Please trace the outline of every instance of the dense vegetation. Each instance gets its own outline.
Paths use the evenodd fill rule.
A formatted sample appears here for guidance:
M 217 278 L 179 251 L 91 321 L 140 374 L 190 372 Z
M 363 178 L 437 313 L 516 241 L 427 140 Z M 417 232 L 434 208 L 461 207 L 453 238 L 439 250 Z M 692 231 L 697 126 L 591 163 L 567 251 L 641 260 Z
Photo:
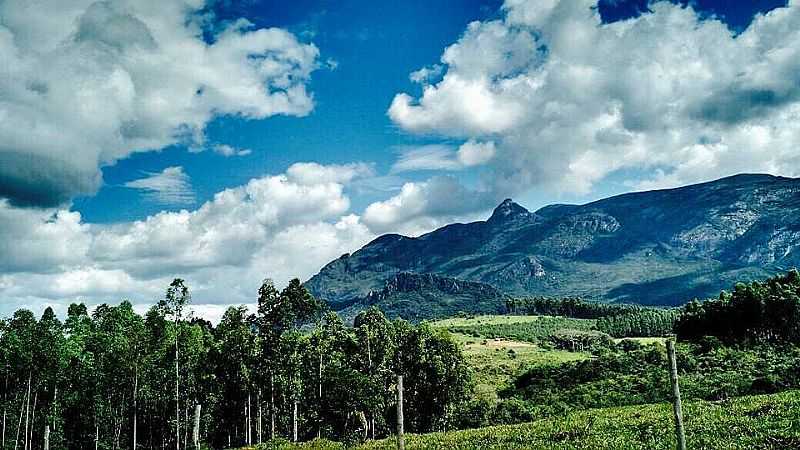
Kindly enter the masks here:
M 591 330 L 594 326 L 594 321 L 557 317 L 541 317 L 535 316 L 536 320 L 512 321 L 501 323 L 495 323 L 491 322 L 483 323 L 479 320 L 475 324 L 451 325 L 446 328 L 449 332 L 467 335 L 477 338 L 503 338 L 534 343 L 542 343 L 549 340 L 556 331 L 565 329 L 576 330 Z
M 568 298 L 558 299 L 541 297 L 507 299 L 506 304 L 506 310 L 512 314 L 518 314 L 560 316 L 577 319 L 597 319 L 595 325 L 596 329 L 614 337 L 631 337 L 664 336 L 672 334 L 675 322 L 679 315 L 679 310 L 672 308 L 659 308 L 628 304 L 612 304 L 586 301 L 579 298 Z
M 230 307 L 217 326 L 184 314 L 190 292 L 181 280 L 175 280 L 167 290 L 166 297 L 141 317 L 127 301 L 117 306 L 100 305 L 90 314 L 84 305 L 73 303 L 63 324 L 49 308 L 38 321 L 30 311 L 19 310 L 8 320 L 0 322 L 0 375 L 3 449 L 42 449 L 45 429 L 49 428 L 50 448 L 185 448 L 191 446 L 195 409 L 200 404 L 200 440 L 216 448 L 253 443 L 280 436 L 305 440 L 318 436 L 341 440 L 369 435 L 379 437 L 387 434 L 393 418 L 395 373 L 405 375 L 407 427 L 412 433 L 444 429 L 452 419 L 452 412 L 468 393 L 469 373 L 459 347 L 443 333 L 426 326 L 414 326 L 402 321 L 391 322 L 373 308 L 357 316 L 355 327 L 345 327 L 337 315 L 326 311 L 295 279 L 281 293 L 267 280 L 259 290 L 257 314 L 249 314 L 244 307 Z
M 445 445 L 469 449 L 469 438 L 497 446 L 521 441 L 505 432 L 513 430 L 532 442 L 564 442 L 567 449 L 573 441 L 635 443 L 632 447 L 664 447 L 663 430 L 652 431 L 652 423 L 669 417 L 629 417 L 639 429 L 602 425 L 597 433 L 574 428 L 563 418 L 604 422 L 581 410 L 666 402 L 670 397 L 662 339 L 636 337 L 668 335 L 674 328 L 678 335 L 678 363 L 683 395 L 686 400 L 723 401 L 735 397 L 800 389 L 800 275 L 795 271 L 763 282 L 740 284 L 717 299 L 691 303 L 679 310 L 588 303 L 580 300 L 516 299 L 505 316 L 463 317 L 416 325 L 400 320 L 390 321 L 376 307 L 360 312 L 349 326 L 317 300 L 295 279 L 280 293 L 268 280 L 259 289 L 257 313 L 251 314 L 243 307 L 229 307 L 218 326 L 184 313 L 190 292 L 180 279 L 170 284 L 164 299 L 140 317 L 126 301 L 117 306 L 101 305 L 90 313 L 84 305 L 71 305 L 64 323 L 49 309 L 38 319 L 25 309 L 0 322 L 0 399 L 3 417 L 0 449 L 41 449 L 47 428 L 52 448 L 184 448 L 191 446 L 194 416 L 198 412 L 200 440 L 214 448 L 321 438 L 350 443 L 391 435 L 395 418 L 395 381 L 398 374 L 405 375 L 405 430 L 414 433 L 538 421 L 520 428 L 490 428 L 456 434 L 436 434 L 410 438 L 410 446 Z M 737 424 L 750 419 L 721 417 L 704 406 L 698 429 L 700 443 L 712 443 L 725 437 L 718 423 Z M 764 442 L 753 429 L 742 442 Z M 375 441 L 366 448 L 382 448 L 388 441 Z M 553 314 L 559 317 L 523 316 L 519 313 Z M 787 442 L 796 442 L 797 432 L 786 434 Z M 783 423 L 782 411 L 769 426 Z M 647 411 L 661 411 L 665 405 L 645 407 Z M 494 382 L 494 391 L 480 390 Z
M 800 344 L 800 273 L 795 269 L 784 275 L 768 279 L 764 282 L 737 283 L 732 292 L 723 291 L 717 299 L 702 302 L 694 301 L 687 304 L 676 326 L 677 335 L 682 339 L 696 339 L 703 336 L 715 336 L 727 343 L 756 343 L 771 342 Z
M 493 426 L 469 430 L 406 436 L 406 449 L 442 448 L 459 450 L 476 449 L 542 448 L 579 449 L 671 450 L 675 448 L 670 405 L 663 403 L 649 405 L 579 411 L 520 425 Z M 780 394 L 744 397 L 718 402 L 695 401 L 683 404 L 688 448 L 707 449 L 788 449 L 800 447 L 800 426 L 796 423 L 800 412 L 800 392 L 793 391 Z M 316 441 L 295 446 L 285 442 L 275 442 L 268 445 L 259 446 L 259 450 L 292 449 L 342 450 L 345 446 L 331 441 Z M 395 439 L 368 442 L 355 448 L 359 450 L 390 450 L 396 448 Z

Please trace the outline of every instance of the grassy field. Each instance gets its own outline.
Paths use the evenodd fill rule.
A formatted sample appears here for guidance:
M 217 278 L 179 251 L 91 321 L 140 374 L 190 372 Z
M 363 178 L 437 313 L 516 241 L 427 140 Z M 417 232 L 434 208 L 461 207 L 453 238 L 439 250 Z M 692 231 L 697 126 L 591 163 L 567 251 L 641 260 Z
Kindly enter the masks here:
M 661 343 L 659 344 L 665 345 L 668 338 L 664 337 L 629 337 L 625 338 L 618 338 L 613 340 L 618 343 L 624 341 L 634 341 L 639 343 L 643 345 L 648 345 L 656 343 Z
M 588 321 L 538 316 L 485 315 L 468 318 L 453 318 L 430 322 L 433 327 L 448 330 L 455 340 L 461 344 L 466 358 L 475 373 L 476 395 L 490 400 L 495 399 L 498 391 L 509 385 L 522 369 L 536 364 L 554 364 L 588 358 L 588 353 L 571 352 L 541 347 L 537 342 L 553 329 L 573 326 L 586 327 Z
M 466 318 L 449 318 L 430 322 L 431 326 L 439 328 L 459 327 L 485 325 L 492 325 L 515 324 L 535 322 L 547 316 L 531 316 L 509 315 L 483 315 Z
M 669 404 L 656 404 L 582 411 L 520 425 L 491 427 L 453 432 L 406 436 L 406 449 L 507 449 L 514 448 L 537 449 L 674 449 L 675 442 L 672 426 L 672 410 Z M 790 391 L 779 394 L 743 397 L 720 402 L 691 402 L 684 404 L 684 412 L 688 449 L 800 449 L 800 391 Z M 267 445 L 259 449 L 343 449 L 343 445 L 322 440 L 298 445 L 285 444 Z M 396 449 L 395 439 L 389 438 L 363 444 L 352 448 L 367 450 Z
M 450 333 L 454 339 L 461 344 L 466 358 L 475 375 L 476 387 L 476 395 L 491 400 L 495 399 L 498 391 L 509 385 L 520 371 L 529 366 L 540 364 L 552 364 L 588 358 L 589 354 L 559 350 L 545 349 L 533 343 L 504 339 L 483 339 L 461 334 Z

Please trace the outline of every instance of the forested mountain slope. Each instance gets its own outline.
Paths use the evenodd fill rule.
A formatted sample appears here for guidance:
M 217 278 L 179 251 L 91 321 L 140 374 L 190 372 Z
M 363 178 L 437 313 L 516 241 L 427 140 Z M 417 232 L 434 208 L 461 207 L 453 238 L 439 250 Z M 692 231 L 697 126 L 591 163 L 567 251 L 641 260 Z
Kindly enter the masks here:
M 464 224 L 452 224 L 416 238 L 392 234 L 381 236 L 354 253 L 345 255 L 327 265 L 305 284 L 314 294 L 325 300 L 335 309 L 343 309 L 384 288 L 388 280 L 400 272 L 429 273 L 488 284 L 510 295 L 580 296 L 591 299 L 667 305 L 681 304 L 695 297 L 712 296 L 736 281 L 761 278 L 800 264 L 800 179 L 753 174 L 743 174 L 710 182 L 678 188 L 625 194 L 582 205 L 551 205 L 532 213 L 509 199 L 499 205 L 488 220 Z

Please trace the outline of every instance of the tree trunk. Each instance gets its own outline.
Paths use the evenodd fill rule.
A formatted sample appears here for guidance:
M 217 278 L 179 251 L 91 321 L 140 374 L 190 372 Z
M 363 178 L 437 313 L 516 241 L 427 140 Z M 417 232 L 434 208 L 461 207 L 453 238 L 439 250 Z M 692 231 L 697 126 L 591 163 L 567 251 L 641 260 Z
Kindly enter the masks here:
M 8 387 L 8 365 L 6 365 L 6 370 L 5 374 L 3 404 L 3 410 L 2 433 L 2 449 L 5 450 L 6 448 L 6 438 L 5 440 L 6 432 L 7 405 Z
M 23 400 L 20 404 L 20 411 L 17 428 L 16 429 L 14 448 L 14 450 L 17 450 L 18 447 L 19 437 L 20 432 L 22 424 L 22 420 L 24 413 L 24 407 L 25 401 L 23 397 Z
M 192 437 L 193 439 L 193 444 L 196 450 L 200 450 L 200 422 L 201 410 L 201 406 L 199 403 L 195 405 L 194 418 L 194 424 Z
M 137 449 L 137 404 L 138 382 L 138 363 L 135 369 L 134 381 L 133 398 L 133 412 L 132 435 L 132 449 L 135 450 Z
M 321 351 L 319 355 L 318 378 L 318 408 L 319 414 L 318 421 L 317 438 L 321 440 L 321 431 L 323 420 L 322 400 L 323 384 L 322 374 L 323 364 L 323 355 Z
M 275 418 L 274 395 L 274 374 L 270 373 L 270 418 L 271 422 L 270 435 L 271 440 L 275 438 Z
M 183 445 L 184 449 L 188 449 L 188 441 L 189 419 L 189 410 L 188 401 L 183 410 L 184 410 L 184 424 Z
M 50 429 L 49 424 L 45 424 L 44 441 L 44 450 L 49 450 L 49 445 Z
M 55 431 L 56 427 L 56 423 L 55 420 L 56 416 L 58 413 L 58 405 L 57 401 L 58 389 L 54 381 L 54 393 L 52 406 L 53 410 L 52 427 L 52 431 Z
M 296 399 L 293 403 L 293 442 L 297 442 L 298 440 L 298 402 Z
M 257 439 L 259 444 L 262 443 L 262 405 L 261 392 L 261 388 L 259 388 L 258 393 L 257 399 L 258 405 L 258 416 L 257 421 L 258 419 L 257 430 Z
M 28 450 L 28 433 L 29 427 L 30 405 L 31 382 L 32 374 L 29 370 L 29 376 L 27 386 L 26 404 L 25 413 L 25 421 L 24 444 L 24 450 Z
M 180 450 L 180 414 L 179 391 L 179 358 L 178 335 L 178 314 L 176 311 L 175 322 L 175 372 L 176 376 L 175 381 L 176 381 L 175 386 L 176 424 L 176 449 Z
M 247 444 L 250 445 L 252 444 L 252 425 L 251 408 L 252 410 L 251 403 L 251 394 L 248 388 L 247 411 Z
M 31 416 L 31 421 L 29 429 L 29 443 L 27 448 L 33 450 L 33 438 L 35 423 L 36 408 L 38 399 L 38 390 L 34 392 L 34 399 L 32 407 Z
M 95 446 L 95 450 L 98 450 L 99 444 L 99 424 L 96 423 L 96 427 Z

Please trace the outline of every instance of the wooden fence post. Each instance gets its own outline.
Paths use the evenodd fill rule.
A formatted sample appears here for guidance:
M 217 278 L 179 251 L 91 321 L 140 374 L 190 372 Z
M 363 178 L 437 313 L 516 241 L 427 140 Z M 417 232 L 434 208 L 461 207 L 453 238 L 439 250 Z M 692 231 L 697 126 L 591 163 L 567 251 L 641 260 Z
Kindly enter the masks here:
M 682 410 L 680 392 L 678 379 L 675 346 L 674 341 L 670 338 L 667 342 L 667 348 L 670 372 L 670 379 L 672 387 L 673 397 L 673 406 L 675 426 L 675 430 L 677 445 L 677 450 L 686 450 L 685 431 L 684 433 Z
M 399 450 L 404 450 L 405 445 L 404 440 L 404 427 L 403 404 L 403 376 L 398 374 L 397 379 L 397 444 Z

